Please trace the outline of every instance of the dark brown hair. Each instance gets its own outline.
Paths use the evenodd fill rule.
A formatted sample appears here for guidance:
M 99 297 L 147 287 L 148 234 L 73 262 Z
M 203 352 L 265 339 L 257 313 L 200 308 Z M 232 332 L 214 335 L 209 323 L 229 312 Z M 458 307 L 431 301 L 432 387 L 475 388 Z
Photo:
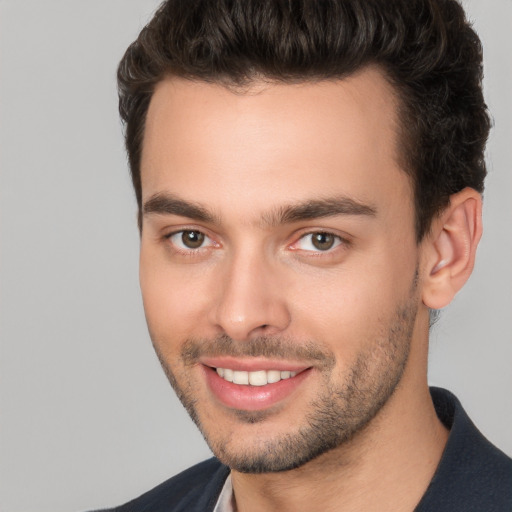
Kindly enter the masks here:
M 368 65 L 378 65 L 393 86 L 399 101 L 399 120 L 400 165 L 412 180 L 415 197 L 417 239 L 421 240 L 429 228 L 432 218 L 448 204 L 450 195 L 470 186 L 481 193 L 486 172 L 483 154 L 490 124 L 482 92 L 482 53 L 480 41 L 468 22 L 461 6 L 454 0 L 168 0 L 160 6 L 153 18 L 127 50 L 118 69 L 119 111 L 125 125 L 125 137 L 132 178 L 140 213 L 141 203 L 140 163 L 146 115 L 155 85 L 167 75 L 234 86 L 244 86 L 262 76 L 269 80 L 288 82 L 343 78 Z

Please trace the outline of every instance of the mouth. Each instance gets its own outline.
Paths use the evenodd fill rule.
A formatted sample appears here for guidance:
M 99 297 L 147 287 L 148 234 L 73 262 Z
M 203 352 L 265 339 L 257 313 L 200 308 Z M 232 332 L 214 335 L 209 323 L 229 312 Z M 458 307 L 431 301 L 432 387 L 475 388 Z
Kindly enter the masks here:
M 239 385 L 262 386 L 269 384 L 273 384 L 296 376 L 298 372 L 294 372 L 286 370 L 263 370 L 251 371 L 235 370 L 227 368 L 216 368 L 216 371 L 219 376 L 226 381 Z
M 201 367 L 206 380 L 207 386 L 215 399 L 223 405 L 231 409 L 251 411 L 262 410 L 275 406 L 290 398 L 310 375 L 313 369 L 311 366 L 307 366 L 287 363 L 256 360 L 237 361 L 230 358 L 222 358 L 222 360 L 216 360 L 202 361 Z

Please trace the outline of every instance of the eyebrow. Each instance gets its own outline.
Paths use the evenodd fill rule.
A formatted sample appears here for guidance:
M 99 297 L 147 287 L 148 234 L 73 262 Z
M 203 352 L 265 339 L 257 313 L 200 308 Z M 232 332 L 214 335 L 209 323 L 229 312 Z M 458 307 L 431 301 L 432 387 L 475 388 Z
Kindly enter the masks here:
M 337 197 L 317 199 L 281 207 L 269 212 L 263 216 L 264 223 L 270 226 L 290 223 L 307 220 L 311 220 L 341 215 L 367 216 L 372 217 L 376 216 L 377 210 L 375 206 L 365 204 L 345 196 Z
M 149 198 L 144 204 L 143 209 L 143 214 L 160 214 L 175 215 L 189 218 L 200 222 L 213 223 L 219 222 L 217 216 L 199 204 L 183 200 L 172 195 L 157 193 Z
M 376 207 L 371 205 L 362 203 L 346 196 L 314 199 L 303 202 L 294 203 L 289 205 L 281 206 L 264 213 L 261 220 L 262 225 L 269 226 L 283 225 L 306 220 L 311 220 L 342 215 L 374 217 L 377 213 Z M 184 200 L 169 194 L 156 193 L 143 204 L 143 215 L 154 214 L 175 215 L 206 223 L 217 224 L 221 223 L 220 217 L 200 204 Z

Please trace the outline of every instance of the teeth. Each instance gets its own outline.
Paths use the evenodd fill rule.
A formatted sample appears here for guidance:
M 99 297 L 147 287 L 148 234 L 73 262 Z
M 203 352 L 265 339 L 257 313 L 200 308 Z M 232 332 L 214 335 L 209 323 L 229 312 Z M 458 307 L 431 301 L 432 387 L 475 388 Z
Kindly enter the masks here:
M 244 371 L 233 371 L 233 383 L 243 385 L 248 385 L 249 383 L 249 376 L 248 372 Z
M 261 386 L 266 385 L 268 381 L 267 378 L 267 372 L 263 370 L 262 371 L 248 372 L 248 383 L 253 386 Z
M 295 376 L 297 372 L 273 370 L 266 371 L 264 370 L 250 372 L 244 371 L 238 371 L 230 369 L 218 368 L 216 370 L 218 375 L 226 381 L 241 385 L 262 386 L 269 384 L 278 382 L 281 380 L 288 379 Z
M 281 372 L 277 370 L 266 371 L 267 377 L 267 383 L 274 383 L 279 381 L 280 379 L 281 381 Z

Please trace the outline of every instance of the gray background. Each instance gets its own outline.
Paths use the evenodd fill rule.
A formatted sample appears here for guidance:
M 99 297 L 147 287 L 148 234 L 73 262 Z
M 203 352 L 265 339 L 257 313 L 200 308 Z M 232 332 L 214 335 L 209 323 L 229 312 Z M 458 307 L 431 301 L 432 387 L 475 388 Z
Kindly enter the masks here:
M 157 0 L 0 0 L 0 145 L 1 167 L 0 332 L 0 511 L 5 512 L 64 512 L 120 504 L 208 455 L 209 451 L 175 398 L 153 354 L 146 331 L 137 280 L 138 239 L 135 212 L 116 109 L 115 68 L 123 52 L 157 6 Z M 489 175 L 484 207 L 486 228 L 473 277 L 433 330 L 430 381 L 454 390 L 482 431 L 505 451 L 512 455 L 512 208 L 509 201 L 512 191 L 512 42 L 512 0 L 476 0 L 465 2 L 486 49 L 486 96 L 496 124 L 488 149 Z

